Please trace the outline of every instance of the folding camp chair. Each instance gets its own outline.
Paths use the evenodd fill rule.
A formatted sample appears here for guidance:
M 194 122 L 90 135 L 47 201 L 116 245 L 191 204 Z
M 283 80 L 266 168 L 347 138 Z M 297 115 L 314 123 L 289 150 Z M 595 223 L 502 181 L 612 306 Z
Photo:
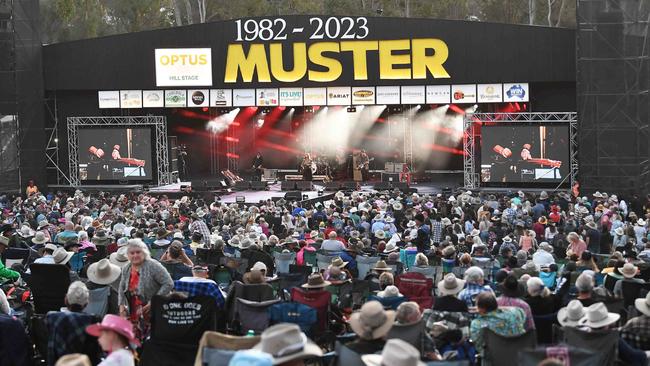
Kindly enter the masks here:
M 49 311 L 58 311 L 65 306 L 64 300 L 70 283 L 70 277 L 69 270 L 65 265 L 34 263 L 30 265 L 31 275 L 28 282 L 32 295 L 34 301 L 35 313 L 40 314 L 45 314 Z
M 517 358 L 519 352 L 525 349 L 533 348 L 537 346 L 535 330 L 529 331 L 519 336 L 507 337 L 499 335 L 487 328 L 483 328 L 484 347 L 483 354 L 483 365 L 507 365 L 512 364 L 513 360 Z
M 424 276 L 420 273 L 409 272 L 396 277 L 395 280 L 395 286 L 397 286 L 399 290 L 409 301 L 413 301 L 418 303 L 422 311 L 433 307 L 433 280 Z
M 293 301 L 309 306 L 316 309 L 318 317 L 318 331 L 323 331 L 328 329 L 328 313 L 330 308 L 331 294 L 327 291 L 322 290 L 320 291 L 306 291 L 300 288 L 291 288 L 291 297 Z
M 303 257 L 305 265 L 315 268 L 318 267 L 317 253 L 316 252 L 308 251 L 304 251 L 303 253 Z
M 84 332 L 70 334 L 70 330 L 79 328 L 83 329 L 87 326 L 101 321 L 97 316 L 83 313 L 53 311 L 46 314 L 45 323 L 48 331 L 47 360 L 50 365 L 54 364 L 61 356 L 72 353 L 82 353 L 87 355 L 93 364 L 97 364 L 100 359 L 100 349 L 96 338 L 91 336 Z
M 367 301 L 377 301 L 381 303 L 383 307 L 387 310 L 396 310 L 398 306 L 404 302 L 408 301 L 407 297 L 402 296 L 386 297 L 382 297 L 374 295 L 370 295 Z
M 278 283 L 279 283 L 278 287 L 279 291 L 282 295 L 285 300 L 289 300 L 290 294 L 292 288 L 299 287 L 306 282 L 307 276 L 303 273 L 282 273 L 278 275 L 279 278 Z
M 624 279 L 621 285 L 623 298 L 624 302 L 624 306 L 626 307 L 634 305 L 635 299 L 645 297 L 645 295 L 641 293 L 645 291 L 647 295 L 647 289 L 645 288 L 645 284 L 643 284 Z
M 276 267 L 276 271 L 278 274 L 283 273 L 289 273 L 289 266 L 295 262 L 296 254 L 294 253 L 280 253 L 274 252 L 273 255 L 275 261 Z
M 335 351 L 337 358 L 336 366 L 363 366 L 367 365 L 362 361 L 360 354 L 352 350 L 341 343 L 337 341 L 335 345 Z
M 364 279 L 380 259 L 378 256 L 373 257 L 365 256 L 357 256 L 356 259 L 357 263 L 358 275 L 358 279 Z
M 255 332 L 255 334 L 259 334 L 269 326 L 269 314 L 268 310 L 271 306 L 280 302 L 280 299 L 275 299 L 261 302 L 251 301 L 239 298 L 235 317 L 239 322 L 239 331 L 241 335 L 246 334 L 251 330 Z
M 332 254 L 328 254 L 316 253 L 317 262 L 317 266 L 319 270 L 326 270 L 331 263 L 331 260 L 336 256 Z
M 599 331 L 584 331 L 577 328 L 569 327 L 563 327 L 564 337 L 565 342 L 570 346 L 586 349 L 595 353 L 599 353 L 604 356 L 604 360 L 598 365 L 614 365 L 618 357 L 618 353 L 619 335 L 618 331 L 613 330 Z
M 557 312 L 545 315 L 533 315 L 533 318 L 536 330 L 537 340 L 537 344 L 553 344 L 553 325 L 557 323 Z
M 291 323 L 299 325 L 302 331 L 310 337 L 314 334 L 314 325 L 316 325 L 318 321 L 318 315 L 316 309 L 304 304 L 296 302 L 283 302 L 271 305 L 268 311 L 271 324 L 284 323 Z
M 613 276 L 609 274 L 607 274 L 604 279 L 604 285 L 605 289 L 611 293 L 613 293 L 615 285 L 618 280 L 618 279 Z
M 107 313 L 108 309 L 108 300 L 111 290 L 110 286 L 105 286 L 103 287 L 97 288 L 89 291 L 89 301 L 84 309 L 84 313 L 93 314 L 101 318 Z
M 11 268 L 14 264 L 18 263 L 24 265 L 28 265 L 30 261 L 30 257 L 36 257 L 35 252 L 30 249 L 24 248 L 15 248 L 11 247 L 13 248 L 8 248 L 3 251 L 1 256 L 2 262 L 7 268 Z
M 273 288 L 268 284 L 245 284 L 238 281 L 234 281 L 226 298 L 226 304 L 225 308 L 228 320 L 234 319 L 237 305 L 236 299 L 240 298 L 251 301 L 259 302 L 276 299 L 276 298 Z
M 243 350 L 250 349 L 260 341 L 260 336 L 244 336 L 244 337 L 229 335 L 212 331 L 205 331 L 199 342 L 198 350 L 194 362 L 194 366 L 228 366 L 229 361 L 237 350 Z
M 563 345 L 554 345 L 519 351 L 517 360 L 519 365 L 537 365 L 550 357 L 566 360 L 566 365 L 577 366 L 585 366 L 602 365 L 604 361 L 604 356 L 597 352 L 593 352 L 585 349 Z

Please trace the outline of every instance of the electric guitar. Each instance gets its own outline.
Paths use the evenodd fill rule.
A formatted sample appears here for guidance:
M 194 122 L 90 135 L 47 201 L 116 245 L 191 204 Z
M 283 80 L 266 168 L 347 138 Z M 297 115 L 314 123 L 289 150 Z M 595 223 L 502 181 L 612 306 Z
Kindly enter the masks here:
M 369 164 L 369 163 L 375 160 L 374 156 L 373 158 L 368 159 L 367 161 L 359 164 L 357 168 L 359 170 L 360 170 L 364 169 L 364 165 L 367 169 Z

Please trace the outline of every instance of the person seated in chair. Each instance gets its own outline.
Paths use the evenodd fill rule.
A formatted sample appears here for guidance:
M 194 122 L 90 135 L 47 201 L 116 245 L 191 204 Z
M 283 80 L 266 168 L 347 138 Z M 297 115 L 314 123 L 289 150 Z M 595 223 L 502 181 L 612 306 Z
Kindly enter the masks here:
M 88 279 L 87 286 L 89 290 L 102 288 L 107 286 L 110 287 L 107 303 L 107 312 L 110 314 L 118 314 L 119 310 L 118 305 L 118 295 L 117 291 L 119 287 L 119 280 L 121 273 L 121 268 L 118 266 L 110 263 L 109 259 L 105 258 L 88 266 L 87 275 Z
M 7 280 L 17 281 L 20 277 L 20 274 L 17 272 L 10 269 L 6 268 L 2 262 L 0 262 L 0 282 Z M 1 235 L 0 240 L 0 254 L 7 249 L 9 243 L 9 239 Z
M 476 298 L 476 304 L 479 315 L 471 322 L 470 329 L 470 338 L 476 347 L 477 351 L 482 352 L 484 347 L 483 329 L 486 328 L 501 336 L 518 336 L 525 333 L 525 323 L 526 319 L 523 309 L 516 307 L 507 307 L 499 308 L 497 300 L 492 292 L 481 292 Z
M 188 292 L 189 296 L 207 296 L 215 298 L 219 307 L 223 306 L 225 303 L 225 296 L 221 291 L 215 281 L 209 278 L 209 272 L 207 267 L 198 265 L 192 267 L 192 276 L 183 277 L 176 281 L 175 282 L 175 289 L 178 291 Z
M 189 259 L 184 251 L 180 242 L 174 241 L 169 246 L 161 258 L 160 261 L 166 268 L 173 280 L 177 280 L 182 277 L 190 275 L 193 262 Z
M 458 293 L 462 291 L 465 285 L 465 281 L 457 278 L 453 273 L 449 273 L 437 284 L 439 296 L 435 298 L 433 310 L 438 311 L 461 312 L 468 312 L 467 303 L 457 297 Z
M 623 282 L 643 284 L 646 282 L 643 279 L 634 277 L 638 274 L 638 267 L 631 263 L 625 263 L 622 268 L 618 269 L 624 278 L 621 280 L 617 280 L 614 287 L 613 292 L 615 297 L 619 298 L 623 298 Z
M 357 335 L 358 339 L 354 341 L 347 343 L 346 347 L 360 355 L 369 354 L 373 354 L 379 352 L 384 348 L 386 335 L 387 335 L 394 323 L 395 316 L 395 312 L 391 310 L 385 310 L 381 303 L 377 301 L 368 301 L 362 306 L 360 310 L 352 314 L 350 320 L 350 326 Z
M 425 361 L 431 361 L 440 360 L 441 358 L 437 351 L 433 340 L 424 327 L 422 329 L 416 340 L 400 338 L 401 332 L 399 331 L 416 325 L 422 321 L 422 316 L 419 305 L 415 302 L 410 301 L 400 304 L 397 308 L 395 318 L 395 323 L 389 333 L 391 339 L 396 338 L 401 339 L 417 347 L 417 349 L 421 350 L 421 359 Z

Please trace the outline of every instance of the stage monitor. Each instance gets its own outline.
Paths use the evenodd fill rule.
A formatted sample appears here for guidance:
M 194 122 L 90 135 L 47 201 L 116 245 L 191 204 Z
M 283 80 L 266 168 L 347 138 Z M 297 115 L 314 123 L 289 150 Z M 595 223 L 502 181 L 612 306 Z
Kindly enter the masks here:
M 568 124 L 503 124 L 499 125 L 482 125 L 481 130 L 481 181 L 483 185 L 502 185 L 526 183 L 526 185 L 533 185 L 537 183 L 554 184 L 569 183 L 570 165 L 570 152 L 569 129 Z
M 151 128 L 99 127 L 85 127 L 78 130 L 78 146 L 79 178 L 83 181 L 143 181 L 152 180 L 152 153 Z

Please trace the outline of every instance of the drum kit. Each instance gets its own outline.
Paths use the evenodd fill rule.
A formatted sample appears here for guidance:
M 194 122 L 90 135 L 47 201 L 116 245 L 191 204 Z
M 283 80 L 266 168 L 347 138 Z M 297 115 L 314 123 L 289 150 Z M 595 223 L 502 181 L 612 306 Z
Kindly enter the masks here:
M 313 159 L 312 159 L 311 163 L 307 163 L 313 175 L 323 175 L 327 177 L 331 177 L 331 172 L 332 170 L 329 162 L 327 158 L 323 156 L 319 156 Z M 304 165 L 301 165 L 301 168 L 304 168 Z

